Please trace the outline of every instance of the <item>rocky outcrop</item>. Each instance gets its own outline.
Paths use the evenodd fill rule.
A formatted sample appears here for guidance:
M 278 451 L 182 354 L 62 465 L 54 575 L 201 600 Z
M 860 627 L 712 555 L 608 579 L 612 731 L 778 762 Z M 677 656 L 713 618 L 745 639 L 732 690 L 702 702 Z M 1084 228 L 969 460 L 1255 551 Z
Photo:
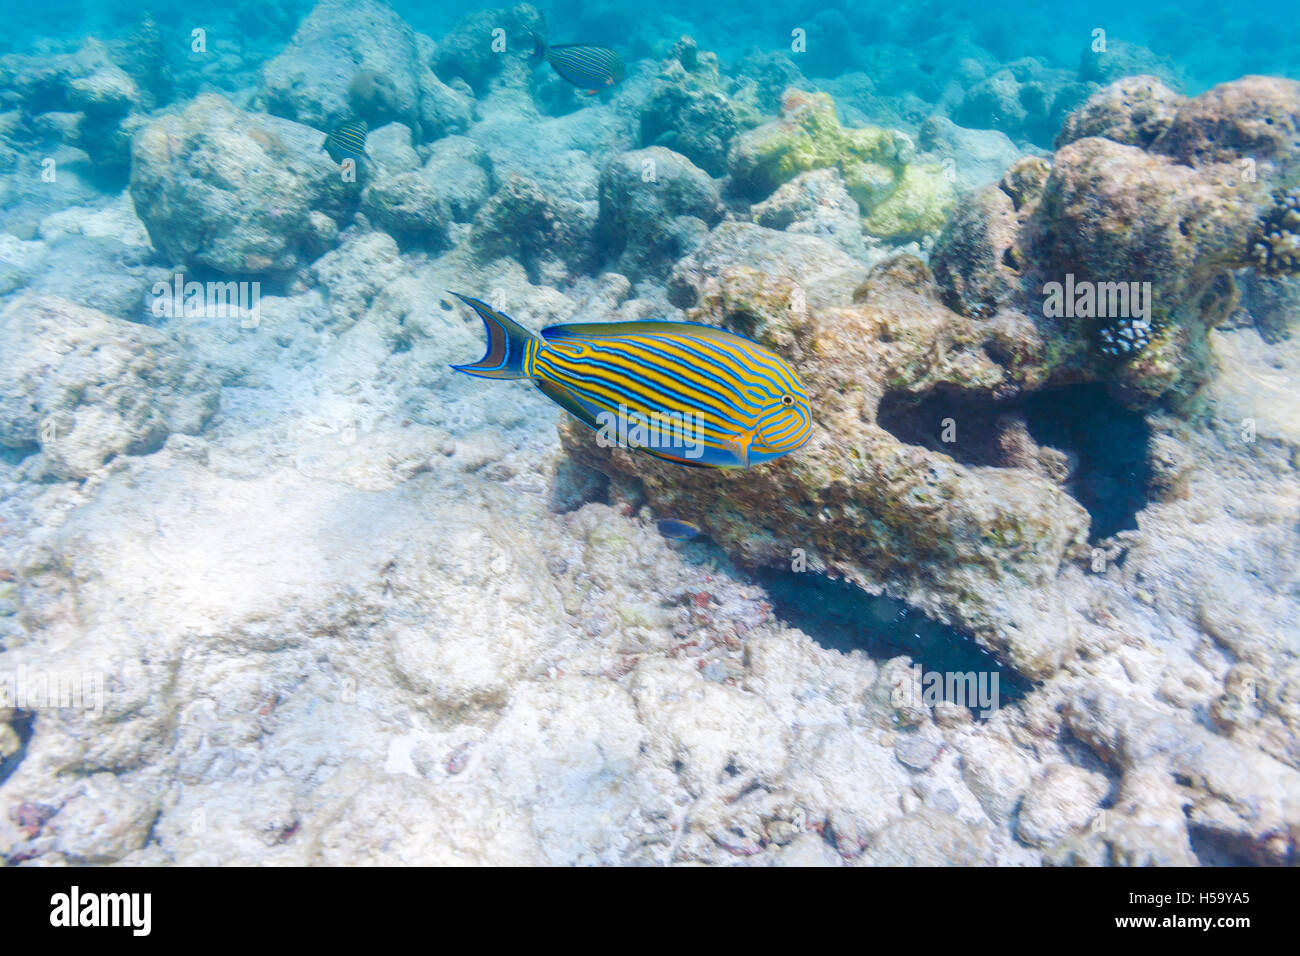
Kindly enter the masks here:
M 429 66 L 432 42 L 414 32 L 389 6 L 371 0 L 321 0 L 300 26 L 286 49 L 263 66 L 260 96 L 267 111 L 326 132 L 347 118 L 358 114 L 374 127 L 397 120 L 412 129 L 420 141 L 431 140 L 446 133 L 464 131 L 473 117 L 473 98 L 468 92 L 455 89 L 441 82 Z
M 865 232 L 891 239 L 918 238 L 939 229 L 955 195 L 953 184 L 939 164 L 915 162 L 915 145 L 904 133 L 872 127 L 844 128 L 837 119 L 831 99 L 826 94 L 807 94 L 793 89 L 786 94 L 781 119 L 743 133 L 734 143 L 727 159 L 732 190 L 751 199 L 762 199 L 802 172 L 829 167 L 841 169 L 847 189 L 861 208 Z
M 618 263 L 618 270 L 636 279 L 646 274 L 663 274 L 679 259 L 696 248 L 723 213 L 717 186 L 708 175 L 683 156 L 660 146 L 620 154 L 607 164 L 601 174 L 598 234 L 605 256 Z
M 7 343 L 0 355 L 0 378 L 5 386 L 0 398 L 0 444 L 15 449 L 39 448 L 40 459 L 34 472 L 61 479 L 85 479 L 117 455 L 146 453 L 159 449 L 169 434 L 197 432 L 217 408 L 217 389 L 201 367 L 191 366 L 176 345 L 160 332 L 51 297 L 18 297 L 0 313 L 0 341 Z M 229 321 L 237 325 L 240 318 L 231 315 Z
M 156 247 L 175 262 L 232 275 L 264 274 L 291 271 L 324 250 L 337 232 L 338 223 L 348 217 L 359 190 L 321 150 L 322 136 L 305 126 L 277 118 L 246 113 L 214 93 L 197 97 L 183 112 L 159 117 L 142 129 L 134 141 L 130 192 L 138 215 L 145 224 Z
M 949 302 L 970 315 L 1011 308 L 1032 316 L 1055 352 L 1055 376 L 1102 378 L 1129 402 L 1144 404 L 1159 399 L 1185 401 L 1213 374 L 1206 346 L 1208 331 L 1230 317 L 1238 301 L 1232 271 L 1252 264 L 1268 274 L 1289 272 L 1291 231 L 1287 195 L 1270 192 L 1295 176 L 1283 114 L 1300 114 L 1300 83 L 1248 77 L 1184 102 L 1149 78 L 1123 80 L 1095 95 L 1067 123 L 1048 166 L 1027 159 L 1013 167 L 998 187 L 987 187 L 966 201 L 950 220 L 937 245 L 933 266 Z M 1112 349 L 1117 323 L 1141 322 L 1142 345 L 1118 358 Z M 1141 314 L 1122 302 L 1131 294 L 1147 295 Z M 1097 298 L 1063 303 L 1070 291 Z

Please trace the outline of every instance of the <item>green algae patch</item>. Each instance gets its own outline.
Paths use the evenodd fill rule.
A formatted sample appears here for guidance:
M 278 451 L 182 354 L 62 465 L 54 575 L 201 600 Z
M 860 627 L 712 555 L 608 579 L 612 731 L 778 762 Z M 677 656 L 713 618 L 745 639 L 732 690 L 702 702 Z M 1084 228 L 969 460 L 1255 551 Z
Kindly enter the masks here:
M 749 131 L 738 139 L 731 157 L 731 171 L 738 187 L 756 196 L 768 194 L 800 173 L 820 168 L 841 167 L 850 179 L 852 167 L 862 163 L 875 164 L 896 172 L 914 153 L 913 144 L 905 134 L 877 127 L 844 128 L 836 116 L 833 100 L 826 94 L 789 90 L 784 98 L 782 117 Z
M 934 164 L 910 164 L 905 166 L 892 192 L 865 216 L 863 224 L 866 231 L 882 238 L 910 239 L 937 232 L 942 228 L 956 197 L 954 185 L 941 166 Z
M 760 199 L 806 171 L 837 167 L 863 215 L 866 231 L 883 238 L 908 239 L 939 231 L 955 199 L 955 186 L 938 165 L 914 163 L 915 147 L 905 133 L 878 127 L 844 127 L 837 118 L 833 100 L 828 94 L 788 90 L 784 98 L 781 118 L 749 130 L 735 139 L 729 158 L 729 167 L 737 193 Z

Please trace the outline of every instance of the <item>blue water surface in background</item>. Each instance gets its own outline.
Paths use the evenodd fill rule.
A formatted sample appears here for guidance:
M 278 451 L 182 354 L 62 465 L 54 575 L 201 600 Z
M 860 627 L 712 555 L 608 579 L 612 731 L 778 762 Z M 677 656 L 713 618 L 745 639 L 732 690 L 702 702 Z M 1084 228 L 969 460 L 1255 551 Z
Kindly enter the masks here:
M 621 48 L 630 59 L 661 55 L 682 32 L 727 60 L 751 48 L 787 51 L 793 29 L 804 29 L 808 44 L 798 63 L 809 77 L 830 77 L 865 68 L 871 60 L 895 47 L 934 54 L 929 64 L 939 78 L 957 65 L 946 61 L 954 36 L 963 36 L 1003 62 L 1031 56 L 1050 66 L 1075 67 L 1097 29 L 1105 30 L 1108 42 L 1128 41 L 1169 59 L 1186 77 L 1187 94 L 1252 72 L 1300 77 L 1300 2 L 1223 3 L 1216 0 L 1182 3 L 1136 3 L 1119 0 L 1038 4 L 992 1 L 975 4 L 927 1 L 894 4 L 813 2 L 805 0 L 759 4 L 732 2 L 702 4 L 685 0 L 665 0 L 652 4 L 556 0 L 541 4 L 553 39 L 604 43 Z M 215 5 L 165 0 L 53 0 L 36 4 L 5 0 L 0 5 L 5 28 L 0 37 L 0 52 L 37 52 L 65 49 L 92 35 L 107 40 L 127 36 L 145 14 L 182 37 L 195 28 L 236 34 L 240 42 L 277 50 L 312 7 L 310 0 L 246 1 Z M 506 4 L 393 0 L 391 5 L 415 29 L 437 39 L 469 12 Z

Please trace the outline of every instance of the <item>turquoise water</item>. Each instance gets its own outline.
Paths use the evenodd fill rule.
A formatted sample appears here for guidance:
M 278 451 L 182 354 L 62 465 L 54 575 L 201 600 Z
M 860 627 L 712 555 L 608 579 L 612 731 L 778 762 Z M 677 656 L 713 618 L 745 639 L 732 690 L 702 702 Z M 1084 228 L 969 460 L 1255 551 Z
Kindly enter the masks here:
M 1189 93 L 1249 73 L 1295 76 L 1300 6 L 1292 2 L 1235 4 L 1228 8 L 1211 0 L 1178 4 L 1124 2 L 1023 4 L 1001 2 L 874 5 L 814 3 L 772 3 L 758 8 L 722 3 L 705 6 L 669 0 L 646 9 L 623 3 L 553 3 L 543 8 L 557 35 L 619 46 L 632 57 L 662 55 L 680 33 L 691 33 L 704 47 L 734 58 L 751 46 L 778 50 L 788 45 L 791 30 L 803 26 L 815 40 L 807 52 L 807 74 L 827 77 L 862 68 L 891 53 L 919 61 L 922 76 L 935 81 L 954 68 L 957 38 L 969 41 L 1003 61 L 1033 56 L 1051 65 L 1076 67 L 1082 50 L 1091 45 L 1093 29 L 1105 29 L 1109 37 L 1143 46 L 1187 73 Z M 56 0 L 36 7 L 7 0 L 2 7 L 8 29 L 0 40 L 0 52 L 26 52 L 75 42 L 88 35 L 108 40 L 129 33 L 144 12 L 164 27 L 186 33 L 196 25 L 229 30 L 232 43 L 271 51 L 284 42 L 312 5 L 304 0 L 271 4 L 233 3 L 218 10 L 196 10 L 190 4 Z M 415 29 L 437 38 L 467 13 L 493 5 L 399 2 L 392 5 Z

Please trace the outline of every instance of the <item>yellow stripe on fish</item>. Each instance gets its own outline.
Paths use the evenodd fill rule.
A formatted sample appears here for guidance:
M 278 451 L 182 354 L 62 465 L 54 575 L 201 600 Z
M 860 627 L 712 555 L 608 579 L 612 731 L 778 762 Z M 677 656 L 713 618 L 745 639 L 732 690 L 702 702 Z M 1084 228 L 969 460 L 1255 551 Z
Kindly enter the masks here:
M 594 92 L 613 85 L 625 77 L 625 67 L 618 53 L 606 47 L 584 44 L 566 44 L 547 46 L 538 38 L 537 43 L 538 53 L 545 57 L 557 74 L 570 83 L 589 92 Z
M 782 456 L 806 443 L 812 431 L 809 395 L 792 368 L 780 356 L 760 344 L 726 330 L 691 323 L 671 322 L 576 323 L 549 327 L 537 335 L 478 300 L 452 293 L 476 311 L 488 332 L 488 347 L 480 362 L 451 367 L 477 377 L 532 380 L 542 392 L 591 427 L 657 457 L 688 465 L 743 467 Z
M 365 146 L 368 133 L 368 123 L 361 118 L 342 123 L 327 135 L 322 148 L 334 162 L 341 163 L 346 157 L 358 160 L 365 155 Z

